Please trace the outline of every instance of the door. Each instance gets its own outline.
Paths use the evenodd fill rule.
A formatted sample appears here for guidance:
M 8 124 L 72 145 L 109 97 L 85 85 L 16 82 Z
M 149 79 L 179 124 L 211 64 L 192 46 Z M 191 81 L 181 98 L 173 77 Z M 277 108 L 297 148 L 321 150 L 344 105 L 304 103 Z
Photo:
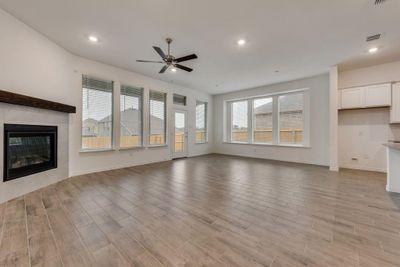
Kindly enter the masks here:
M 186 111 L 176 110 L 175 109 L 174 116 L 174 132 L 173 136 L 174 140 L 173 145 L 173 158 L 178 158 L 187 157 L 187 124 L 187 116 Z

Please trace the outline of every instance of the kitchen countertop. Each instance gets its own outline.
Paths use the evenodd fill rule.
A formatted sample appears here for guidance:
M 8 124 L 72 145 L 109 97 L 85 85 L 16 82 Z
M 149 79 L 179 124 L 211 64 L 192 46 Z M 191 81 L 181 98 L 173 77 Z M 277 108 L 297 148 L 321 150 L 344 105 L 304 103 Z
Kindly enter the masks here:
M 395 149 L 400 150 L 400 143 L 397 143 L 390 142 L 382 144 L 387 147 Z

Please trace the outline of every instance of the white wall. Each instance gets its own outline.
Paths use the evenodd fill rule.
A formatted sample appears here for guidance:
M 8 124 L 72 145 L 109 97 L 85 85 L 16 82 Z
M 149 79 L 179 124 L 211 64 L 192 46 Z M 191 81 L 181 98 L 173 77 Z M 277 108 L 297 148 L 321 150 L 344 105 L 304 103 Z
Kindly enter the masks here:
M 272 85 L 220 95 L 214 97 L 214 114 L 215 118 L 214 122 L 215 136 L 214 135 L 215 152 L 219 153 L 244 156 L 280 160 L 329 166 L 329 75 L 325 74 L 314 77 Z M 310 89 L 310 148 L 300 148 L 259 145 L 249 145 L 224 143 L 224 115 L 224 102 L 228 100 L 250 97 L 272 93 L 308 88 Z
M 81 109 L 81 73 L 87 74 L 101 78 L 114 80 L 117 85 L 121 82 L 136 86 L 143 86 L 146 90 L 153 89 L 168 92 L 168 114 L 172 116 L 172 92 L 188 96 L 189 132 L 189 156 L 193 156 L 212 152 L 212 134 L 210 135 L 208 144 L 198 145 L 194 144 L 195 118 L 195 99 L 209 102 L 209 133 L 212 133 L 212 99 L 211 95 L 180 86 L 163 82 L 121 69 L 74 56 L 45 37 L 4 11 L 0 8 L 0 30 L 1 34 L 0 49 L 0 89 L 77 106 L 77 114 L 69 115 L 69 176 L 96 171 L 171 159 L 170 147 L 120 151 L 89 153 L 80 153 Z M 148 108 L 147 102 L 143 109 L 146 113 Z M 172 125 L 169 120 L 170 133 L 172 130 Z M 149 126 L 145 120 L 144 128 Z
M 382 108 L 378 109 L 369 109 L 349 111 L 339 111 L 339 118 L 338 132 L 339 138 L 339 167 L 386 172 L 386 156 L 385 147 L 381 144 L 390 140 L 395 139 L 400 140 L 400 125 L 396 124 L 389 125 L 390 116 L 389 108 Z M 396 81 L 400 81 L 400 61 L 391 63 L 379 65 L 342 72 L 339 73 L 339 89 L 343 88 L 390 82 Z M 352 160 L 352 158 L 357 158 L 357 160 Z
M 356 69 L 342 72 L 339 73 L 339 88 L 343 88 L 375 84 L 397 81 L 400 81 L 400 61 L 385 64 L 377 65 L 365 68 Z

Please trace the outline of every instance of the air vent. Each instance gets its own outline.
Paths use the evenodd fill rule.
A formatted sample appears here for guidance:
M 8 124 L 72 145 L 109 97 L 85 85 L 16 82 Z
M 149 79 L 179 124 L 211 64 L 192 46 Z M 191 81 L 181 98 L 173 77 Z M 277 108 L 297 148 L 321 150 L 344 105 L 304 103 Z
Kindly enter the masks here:
M 375 0 L 375 5 L 381 4 L 385 2 L 387 0 Z
M 377 34 L 369 36 L 366 38 L 367 43 L 368 42 L 369 42 L 380 39 L 381 38 L 381 34 Z

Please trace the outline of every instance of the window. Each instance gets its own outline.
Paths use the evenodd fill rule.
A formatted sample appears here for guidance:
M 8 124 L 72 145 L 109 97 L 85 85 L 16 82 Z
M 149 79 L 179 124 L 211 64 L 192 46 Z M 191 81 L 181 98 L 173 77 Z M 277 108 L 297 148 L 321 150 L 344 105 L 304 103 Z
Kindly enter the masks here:
M 173 104 L 175 105 L 186 106 L 186 96 L 179 95 L 177 94 L 173 94 Z
M 207 141 L 207 103 L 198 101 L 196 103 L 196 143 L 200 144 L 202 143 L 206 143 Z
M 105 81 L 88 77 L 89 76 L 82 76 L 82 133 L 82 149 L 106 149 L 112 147 L 113 119 L 113 81 Z
M 149 103 L 150 105 L 150 134 L 149 141 L 150 145 L 162 145 L 166 144 L 166 93 L 163 93 L 155 91 L 150 91 Z
M 288 94 L 286 95 L 279 96 L 279 142 L 282 144 L 299 144 L 303 143 L 303 118 L 304 94 Z
M 248 126 L 248 102 L 247 100 L 245 101 L 232 102 L 232 119 L 231 140 L 233 142 L 248 142 L 249 137 Z
M 305 146 L 309 145 L 309 120 L 307 114 L 309 114 L 309 103 L 309 91 L 306 89 L 292 92 L 282 93 L 266 96 L 227 102 L 227 129 L 231 129 L 226 134 L 226 139 L 231 142 L 255 144 L 290 145 L 299 146 Z
M 254 124 L 254 133 L 253 137 L 254 143 L 273 143 L 273 131 L 272 133 L 273 125 L 273 97 L 268 97 L 266 98 L 254 99 L 253 109 L 254 119 L 253 126 Z
M 120 102 L 120 148 L 137 147 L 142 146 L 142 110 L 143 92 L 143 88 L 139 88 L 128 86 L 121 85 Z

